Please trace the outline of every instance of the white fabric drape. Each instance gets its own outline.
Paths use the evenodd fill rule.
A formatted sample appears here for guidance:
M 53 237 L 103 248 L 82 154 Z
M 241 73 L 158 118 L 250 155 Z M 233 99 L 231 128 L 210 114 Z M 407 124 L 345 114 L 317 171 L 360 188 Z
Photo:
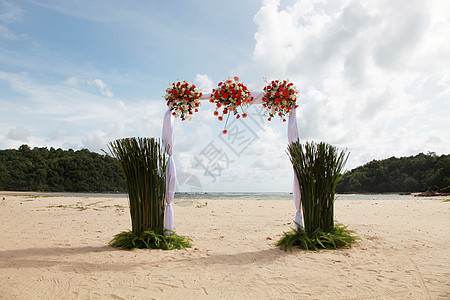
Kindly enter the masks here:
M 176 172 L 175 165 L 172 154 L 173 150 L 174 133 L 173 135 L 174 119 L 170 110 L 165 113 L 162 134 L 162 140 L 167 152 L 169 156 L 166 172 L 166 206 L 164 220 L 164 228 L 171 231 L 174 231 L 174 220 L 173 209 L 171 204 L 173 200 L 176 186 Z M 296 210 L 295 221 L 298 227 L 303 228 L 302 213 L 301 198 L 300 187 L 295 172 L 294 173 L 293 196 Z M 294 142 L 299 140 L 299 136 L 296 117 L 296 109 L 294 108 L 291 112 L 288 122 L 288 139 L 289 143 Z M 253 92 L 249 95 L 254 98 L 251 104 L 262 104 L 264 93 L 262 92 Z M 202 100 L 209 100 L 211 96 L 210 92 L 209 94 L 204 94 L 199 98 Z
M 294 202 L 296 209 L 295 222 L 298 229 L 303 228 L 302 212 L 301 197 L 301 193 L 299 183 L 295 171 L 294 171 L 293 194 L 294 198 Z M 288 124 L 288 139 L 289 143 L 296 142 L 299 140 L 299 136 L 296 115 L 296 108 L 293 108 L 289 117 Z
M 166 170 L 166 192 L 165 201 L 166 203 L 164 217 L 164 229 L 167 230 L 164 235 L 171 235 L 174 230 L 174 217 L 172 204 L 174 197 L 176 185 L 176 171 L 175 164 L 173 158 L 174 128 L 174 119 L 172 114 L 170 110 L 167 110 L 164 117 L 162 132 L 162 142 L 168 155 L 168 158 Z

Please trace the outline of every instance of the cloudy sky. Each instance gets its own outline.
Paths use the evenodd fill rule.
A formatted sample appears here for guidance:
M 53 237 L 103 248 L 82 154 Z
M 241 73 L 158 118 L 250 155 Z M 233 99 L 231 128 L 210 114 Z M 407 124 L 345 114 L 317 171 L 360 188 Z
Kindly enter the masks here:
M 165 106 L 164 95 L 169 83 L 179 80 L 191 81 L 208 93 L 221 81 L 231 76 L 238 76 L 254 91 L 261 91 L 267 80 L 288 78 L 302 92 L 297 117 L 301 141 L 324 141 L 350 152 L 347 170 L 376 159 L 424 153 L 450 154 L 450 0 L 380 0 L 376 1 L 340 0 L 191 1 L 101 0 L 96 1 L 22 0 L 0 0 L 0 149 L 17 148 L 24 143 L 32 147 L 50 147 L 76 150 L 84 148 L 98 152 L 114 139 L 131 136 L 160 137 Z M 229 126 L 245 132 L 245 137 L 221 136 L 224 123 L 214 119 L 212 106 L 206 100 L 192 122 L 175 121 L 175 160 L 180 178 L 180 191 L 200 186 L 205 191 L 290 191 L 292 183 L 291 165 L 286 154 L 287 124 L 277 120 L 261 121 L 257 106 L 248 109 L 251 117 L 240 123 L 230 121 Z M 183 181 L 192 175 L 199 181 Z

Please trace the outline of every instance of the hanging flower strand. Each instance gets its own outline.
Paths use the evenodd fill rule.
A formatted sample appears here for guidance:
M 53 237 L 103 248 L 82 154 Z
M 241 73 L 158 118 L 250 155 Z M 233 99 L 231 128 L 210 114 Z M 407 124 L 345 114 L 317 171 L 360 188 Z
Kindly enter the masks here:
M 254 97 L 250 97 L 250 91 L 244 83 L 239 82 L 239 77 L 234 76 L 232 80 L 230 76 L 227 80 L 226 80 L 218 84 L 218 88 L 212 90 L 210 102 L 217 104 L 214 113 L 221 122 L 226 114 L 227 119 L 224 127 L 223 134 L 227 134 L 226 126 L 230 115 L 232 112 L 238 120 L 241 116 L 246 119 L 247 115 L 243 109 L 243 108 L 249 105 L 252 101 Z M 239 113 L 239 108 L 243 112 Z
M 299 92 L 294 85 L 287 80 L 280 81 L 280 80 L 273 81 L 264 88 L 263 105 L 265 108 L 264 114 L 269 117 L 268 120 L 269 122 L 277 114 L 282 120 L 284 123 L 286 120 L 286 116 L 290 114 L 291 110 L 298 107 L 297 103 L 296 103 Z
M 183 121 L 187 119 L 190 121 L 192 120 L 192 115 L 194 112 L 198 112 L 198 107 L 200 107 L 200 97 L 202 96 L 202 92 L 193 84 L 189 83 L 185 81 L 181 81 L 183 82 L 171 83 L 169 88 L 166 89 L 166 94 L 164 97 L 170 110 L 175 117 L 180 117 Z

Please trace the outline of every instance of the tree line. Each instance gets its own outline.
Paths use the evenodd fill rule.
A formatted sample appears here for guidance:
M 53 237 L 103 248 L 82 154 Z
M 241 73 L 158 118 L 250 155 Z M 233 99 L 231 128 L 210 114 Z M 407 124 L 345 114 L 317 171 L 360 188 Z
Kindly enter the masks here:
M 126 182 L 118 160 L 108 155 L 103 155 L 84 149 L 75 151 L 50 148 L 31 148 L 27 145 L 23 145 L 16 149 L 0 150 L 0 190 L 17 191 L 79 192 L 126 192 Z M 435 153 L 421 154 L 414 156 L 397 158 L 393 157 L 383 160 L 375 160 L 345 173 L 337 185 L 336 192 L 341 193 L 423 192 L 431 188 L 438 189 L 444 192 L 450 192 L 450 155 L 437 156 Z
M 374 160 L 364 165 L 347 172 L 343 176 L 337 186 L 336 192 L 341 193 L 376 193 L 399 192 L 423 192 L 429 190 L 439 190 L 443 192 L 450 192 L 450 155 L 445 155 L 437 156 L 433 151 L 426 154 L 421 153 L 415 156 L 397 158 L 393 157 L 382 160 Z
M 75 151 L 71 149 L 67 150 L 49 148 L 35 148 L 31 149 L 28 145 L 21 145 L 18 150 L 12 149 L 0 150 L 0 190 L 19 191 L 38 191 L 61 192 L 126 192 L 126 182 L 119 164 L 117 160 L 113 157 L 92 152 L 86 149 Z

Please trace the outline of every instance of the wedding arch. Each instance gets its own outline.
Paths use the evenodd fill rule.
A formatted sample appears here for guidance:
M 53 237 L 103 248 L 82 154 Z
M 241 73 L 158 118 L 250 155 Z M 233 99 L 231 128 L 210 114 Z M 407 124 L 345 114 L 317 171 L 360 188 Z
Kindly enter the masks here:
M 291 143 L 299 140 L 299 136 L 296 117 L 296 101 L 298 92 L 289 80 L 274 80 L 265 87 L 263 92 L 250 92 L 246 85 L 240 82 L 238 76 L 219 83 L 217 88 L 210 93 L 204 94 L 197 89 L 195 85 L 185 82 L 172 83 L 166 91 L 165 98 L 169 107 L 164 116 L 162 131 L 162 142 L 168 155 L 168 159 L 166 171 L 166 188 L 164 220 L 164 229 L 170 232 L 174 232 L 174 216 L 172 204 L 174 197 L 176 185 L 176 169 L 173 157 L 174 145 L 174 118 L 179 116 L 182 120 L 190 119 L 200 106 L 200 101 L 208 100 L 216 105 L 215 116 L 222 120 L 224 114 L 228 117 L 233 113 L 237 118 L 246 117 L 245 112 L 241 114 L 238 110 L 243 106 L 254 105 L 263 105 L 266 109 L 269 120 L 274 117 L 279 116 L 288 123 L 288 142 Z M 300 187 L 294 171 L 293 192 L 293 198 L 296 210 L 294 223 L 303 228 Z M 224 135 L 228 132 L 224 130 Z

